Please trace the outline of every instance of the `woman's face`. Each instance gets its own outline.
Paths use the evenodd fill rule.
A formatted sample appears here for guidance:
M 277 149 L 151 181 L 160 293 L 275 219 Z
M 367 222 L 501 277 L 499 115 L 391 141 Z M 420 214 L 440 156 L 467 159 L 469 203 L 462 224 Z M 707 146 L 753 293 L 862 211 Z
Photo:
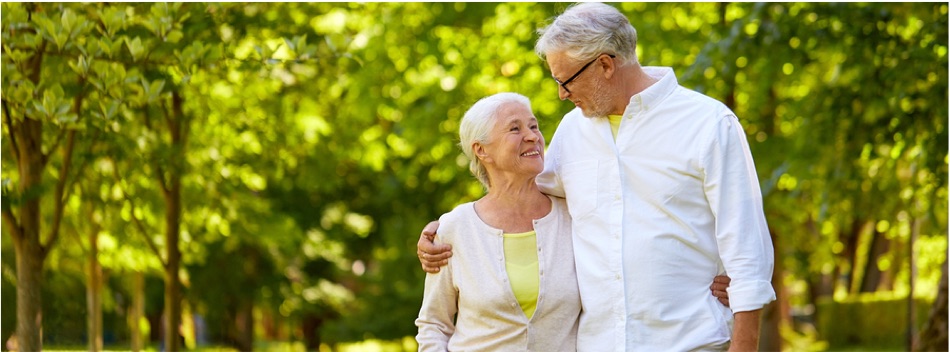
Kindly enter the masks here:
M 484 145 L 484 152 L 488 159 L 484 159 L 486 166 L 497 171 L 509 173 L 517 173 L 532 177 L 536 176 L 543 170 L 544 138 L 539 129 L 537 120 L 528 107 L 515 103 L 507 103 L 500 108 L 493 126 L 489 134 L 488 142 Z

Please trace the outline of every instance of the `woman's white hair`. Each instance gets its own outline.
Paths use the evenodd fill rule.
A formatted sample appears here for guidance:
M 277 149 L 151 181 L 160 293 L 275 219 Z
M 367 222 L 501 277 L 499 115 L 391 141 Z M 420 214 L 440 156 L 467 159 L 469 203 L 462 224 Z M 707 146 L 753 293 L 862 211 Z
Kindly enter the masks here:
M 636 53 L 637 33 L 625 15 L 612 6 L 601 3 L 579 3 L 569 7 L 561 15 L 557 16 L 549 26 L 537 30 L 540 35 L 535 47 L 535 52 L 544 60 L 548 53 L 563 52 L 572 60 L 580 62 L 590 60 L 603 53 L 616 55 L 622 63 L 637 63 Z
M 508 92 L 503 92 L 482 98 L 470 107 L 461 120 L 459 131 L 460 142 L 459 144 L 464 154 L 470 161 L 469 168 L 472 173 L 486 188 L 490 188 L 491 184 L 487 170 L 478 157 L 474 153 L 472 145 L 476 142 L 484 144 L 488 142 L 489 134 L 497 119 L 499 110 L 508 103 L 517 103 L 531 109 L 530 100 L 521 94 Z

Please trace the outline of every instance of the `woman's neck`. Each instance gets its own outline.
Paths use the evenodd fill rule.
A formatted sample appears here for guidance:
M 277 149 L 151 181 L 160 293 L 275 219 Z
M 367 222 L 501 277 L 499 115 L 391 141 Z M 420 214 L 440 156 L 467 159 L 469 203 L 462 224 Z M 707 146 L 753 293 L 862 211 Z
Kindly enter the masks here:
M 492 186 L 487 195 L 475 202 L 475 209 L 481 219 L 489 225 L 502 230 L 507 233 L 514 233 L 525 232 L 533 230 L 533 220 L 542 218 L 551 211 L 551 203 L 549 198 L 540 192 L 533 177 L 527 182 L 520 182 L 514 183 L 508 182 Z

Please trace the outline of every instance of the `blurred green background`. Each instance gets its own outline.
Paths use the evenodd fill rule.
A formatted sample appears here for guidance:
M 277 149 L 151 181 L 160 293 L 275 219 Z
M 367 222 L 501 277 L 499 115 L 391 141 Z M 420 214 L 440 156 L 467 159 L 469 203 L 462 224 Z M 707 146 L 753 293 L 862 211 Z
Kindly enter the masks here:
M 537 30 L 568 5 L 564 3 L 2 3 L 2 16 L 2 337 L 3 347 L 108 350 L 414 350 L 415 319 L 421 300 L 424 275 L 416 258 L 415 243 L 424 224 L 459 204 L 483 194 L 456 145 L 460 115 L 480 97 L 506 90 L 528 95 L 548 139 L 572 104 L 557 100 L 557 86 L 533 50 Z M 615 3 L 639 31 L 638 53 L 643 66 L 672 66 L 682 84 L 727 103 L 743 122 L 756 162 L 776 252 L 774 283 L 779 299 L 764 312 L 761 349 L 794 351 L 946 349 L 948 10 L 947 3 Z M 181 337 L 163 340 L 162 318 L 172 316 Z

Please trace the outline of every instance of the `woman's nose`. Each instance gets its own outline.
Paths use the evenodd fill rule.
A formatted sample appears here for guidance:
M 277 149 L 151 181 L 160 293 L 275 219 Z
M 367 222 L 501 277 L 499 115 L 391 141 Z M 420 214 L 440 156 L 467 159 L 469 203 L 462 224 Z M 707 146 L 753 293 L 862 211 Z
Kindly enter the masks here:
M 533 141 L 531 142 L 537 141 L 539 137 L 537 132 L 536 134 L 536 132 L 532 130 L 528 130 L 524 138 L 527 141 Z

